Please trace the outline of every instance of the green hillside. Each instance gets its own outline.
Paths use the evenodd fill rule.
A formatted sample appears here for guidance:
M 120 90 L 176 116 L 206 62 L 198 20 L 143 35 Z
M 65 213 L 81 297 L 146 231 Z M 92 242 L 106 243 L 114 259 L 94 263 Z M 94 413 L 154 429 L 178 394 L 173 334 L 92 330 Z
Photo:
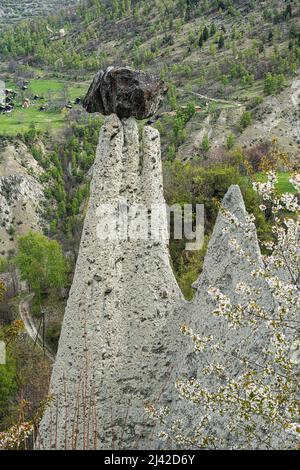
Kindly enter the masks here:
M 98 69 L 113 64 L 124 64 L 154 72 L 170 84 L 169 98 L 164 110 L 169 111 L 192 103 L 202 107 L 202 112 L 193 115 L 191 119 L 162 119 L 158 123 L 163 136 L 167 133 L 172 140 L 163 144 L 163 151 L 172 155 L 177 154 L 178 148 L 190 139 L 196 140 L 195 131 L 205 128 L 202 124 L 209 115 L 213 127 L 223 111 L 227 113 L 225 117 L 229 123 L 223 144 L 232 134 L 241 146 L 252 146 L 258 139 L 264 139 L 264 132 L 252 132 L 251 127 L 256 121 L 263 122 L 265 115 L 277 110 L 272 97 L 283 96 L 282 108 L 292 103 L 289 94 L 283 94 L 295 83 L 300 63 L 300 14 L 299 5 L 296 1 L 268 0 L 260 2 L 241 0 L 212 1 L 182 0 L 121 1 L 105 2 L 98 0 L 85 0 L 77 6 L 54 15 L 26 21 L 13 28 L 7 27 L 5 32 L 0 38 L 0 49 L 3 60 L 0 70 L 0 74 L 5 78 L 18 80 L 22 77 L 35 77 L 42 72 L 50 80 L 73 80 L 87 84 Z M 294 156 L 298 151 L 299 139 L 290 134 L 290 122 L 283 121 L 271 136 L 279 134 L 283 144 Z M 48 116 L 55 128 L 59 120 L 57 116 Z M 184 146 L 180 151 L 190 157 L 192 150 Z M 250 130 L 244 139 L 239 137 L 250 125 Z M 57 33 L 62 27 L 66 33 L 61 39 Z
M 37 16 L 44 15 L 48 13 L 52 10 L 65 7 L 67 5 L 71 5 L 77 2 L 77 0 L 1 0 L 0 9 L 0 30 L 8 24 L 16 24 L 21 20 L 25 18 L 31 18 Z
M 54 132 L 63 126 L 67 118 L 68 112 L 65 106 L 69 101 L 72 102 L 72 106 L 76 108 L 74 101 L 77 97 L 83 97 L 86 91 L 86 84 L 73 82 L 63 82 L 62 80 L 42 78 L 30 80 L 26 91 L 21 91 L 20 86 L 13 81 L 6 82 L 6 86 L 18 93 L 17 97 L 14 101 L 16 107 L 11 114 L 0 114 L 0 136 L 12 136 L 24 132 L 29 129 L 33 123 L 38 130 Z M 26 98 L 30 100 L 31 104 L 29 109 L 24 109 L 22 106 Z M 34 100 L 34 96 L 38 96 L 38 100 Z
M 285 2 L 277 0 L 259 2 L 240 0 L 214 1 L 159 0 L 132 2 L 128 0 L 104 3 L 98 0 L 88 0 L 72 10 L 66 10 L 64 14 L 21 23 L 19 27 L 7 30 L 0 40 L 0 49 L 7 60 L 21 58 L 31 66 L 43 65 L 59 72 L 82 75 L 117 61 L 122 61 L 132 66 L 155 70 L 178 84 L 189 85 L 198 92 L 213 91 L 215 97 L 235 97 L 247 86 L 252 87 L 254 83 L 265 78 L 268 73 L 289 75 L 294 73 L 299 63 L 299 2 Z M 65 27 L 66 37 L 53 41 L 49 28 L 56 32 L 61 27 Z

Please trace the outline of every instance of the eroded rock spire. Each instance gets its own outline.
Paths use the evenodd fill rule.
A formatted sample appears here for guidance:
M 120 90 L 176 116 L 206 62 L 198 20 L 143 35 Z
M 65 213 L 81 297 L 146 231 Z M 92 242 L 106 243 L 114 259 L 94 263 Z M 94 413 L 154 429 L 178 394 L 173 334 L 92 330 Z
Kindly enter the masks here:
M 259 288 L 261 302 L 272 304 L 272 298 L 265 285 L 258 285 L 251 275 L 253 268 L 263 266 L 254 226 L 246 229 L 247 215 L 240 190 L 237 186 L 231 187 L 223 200 L 223 208 L 239 222 L 230 234 L 232 227 L 224 212 L 220 212 L 208 249 L 202 274 L 195 285 L 197 293 L 193 302 L 185 302 L 175 279 L 170 264 L 167 237 L 154 240 L 145 237 L 114 237 L 110 232 L 114 214 L 107 215 L 102 207 L 135 207 L 138 216 L 146 206 L 146 217 L 150 217 L 152 205 L 164 205 L 159 132 L 146 126 L 140 139 L 136 120 L 132 117 L 122 120 L 115 114 L 110 114 L 106 119 L 101 131 L 93 173 L 90 198 L 73 282 L 64 318 L 57 356 L 52 375 L 50 390 L 53 400 L 47 409 L 40 426 L 37 447 L 45 449 L 157 448 L 159 444 L 158 431 L 144 411 L 145 403 L 158 407 L 168 405 L 170 409 L 170 419 L 182 418 L 188 431 L 193 432 L 201 416 L 201 410 L 180 399 L 175 388 L 175 381 L 182 378 L 201 377 L 206 360 L 227 364 L 230 355 L 229 368 L 234 376 L 241 371 L 241 363 L 233 357 L 239 347 L 255 361 L 259 356 L 266 339 L 266 331 L 262 327 L 254 337 L 246 326 L 238 331 L 229 330 L 227 320 L 213 316 L 214 305 L 207 291 L 211 286 L 233 294 L 237 282 L 243 281 Z M 135 101 L 122 100 L 124 83 L 103 102 L 102 95 L 110 90 L 102 87 L 101 73 L 89 91 L 85 104 L 90 111 L 115 112 L 122 116 L 128 114 L 145 117 L 157 107 L 159 94 L 148 102 L 145 90 L 142 95 L 146 102 L 140 114 Z M 187 324 L 202 336 L 213 335 L 220 343 L 220 348 L 214 356 L 204 358 L 194 355 L 189 340 L 180 333 L 181 324 Z M 224 441 L 231 445 L 226 425 L 226 418 L 213 417 L 213 423 L 223 430 Z M 230 242 L 232 236 L 246 253 L 251 253 L 251 262 L 246 256 L 242 260 Z M 162 233 L 167 232 L 167 217 L 163 209 L 157 228 Z M 205 385 L 215 387 L 219 384 L 212 378 L 202 380 Z M 114 69 L 108 71 L 105 79 L 114 84 L 114 79 Z M 103 238 L 103 229 L 107 226 L 108 236 Z M 239 444 L 243 447 L 243 435 Z
M 130 447 L 140 434 L 147 434 L 147 424 L 142 432 L 144 418 L 144 401 L 157 402 L 159 396 L 170 371 L 172 351 L 175 347 L 168 325 L 174 323 L 175 305 L 181 302 L 182 298 L 170 265 L 167 241 L 135 240 L 100 240 L 97 234 L 98 227 L 105 223 L 98 210 L 100 205 L 118 203 L 121 198 L 129 204 L 139 204 L 149 207 L 153 204 L 164 204 L 163 193 L 159 132 L 146 126 L 140 143 L 137 124 L 134 118 L 122 121 L 115 115 L 108 116 L 101 130 L 94 170 L 89 205 L 85 221 L 75 274 L 65 314 L 57 356 L 53 372 L 50 391 L 56 398 L 46 413 L 41 425 L 39 445 L 44 448 L 54 447 L 63 448 L 112 447 L 112 436 L 114 432 L 118 447 Z M 54 437 L 55 428 L 58 430 L 56 444 Z M 162 218 L 161 225 L 167 224 L 166 218 Z

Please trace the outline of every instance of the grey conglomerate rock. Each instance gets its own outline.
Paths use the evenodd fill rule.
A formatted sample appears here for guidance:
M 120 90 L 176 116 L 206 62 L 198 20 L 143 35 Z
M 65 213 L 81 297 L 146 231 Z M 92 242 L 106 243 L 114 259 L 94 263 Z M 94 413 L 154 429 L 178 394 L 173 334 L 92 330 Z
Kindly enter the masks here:
M 243 301 L 235 291 L 235 285 L 242 281 L 258 289 L 258 301 L 268 309 L 272 309 L 273 299 L 265 285 L 251 276 L 251 271 L 262 264 L 255 228 L 246 233 L 242 225 L 230 234 L 229 223 L 220 212 L 207 252 L 202 273 L 195 285 L 197 292 L 193 302 L 185 301 L 175 280 L 170 264 L 167 240 L 100 240 L 96 230 L 105 223 L 98 210 L 100 204 L 114 204 L 123 199 L 128 205 L 141 204 L 147 207 L 164 203 L 159 133 L 151 127 L 145 127 L 141 142 L 135 118 L 121 120 L 115 115 L 108 116 L 101 130 L 93 174 L 89 205 L 85 221 L 75 274 L 65 314 L 57 356 L 51 380 L 50 393 L 54 398 L 41 423 L 37 447 L 46 449 L 129 448 L 156 448 L 162 445 L 158 438 L 158 429 L 144 412 L 145 402 L 159 406 L 167 405 L 171 408 L 170 419 L 182 418 L 191 434 L 197 426 L 202 410 L 179 398 L 174 385 L 178 378 L 200 377 L 206 387 L 213 389 L 219 385 L 215 378 L 202 378 L 202 370 L 207 361 L 216 360 L 224 364 L 233 377 L 241 373 L 242 365 L 234 356 L 240 351 L 254 361 L 260 360 L 263 349 L 269 340 L 265 326 L 259 324 L 254 335 L 247 327 L 229 331 L 227 320 L 212 315 L 215 306 L 206 291 L 210 285 L 234 296 L 236 301 Z M 222 346 L 217 355 L 204 357 L 193 354 L 191 342 L 179 332 L 181 324 L 187 324 L 201 335 L 213 335 Z M 231 186 L 222 204 L 243 223 L 247 214 L 239 187 Z M 218 427 L 223 435 L 225 448 L 235 445 L 241 448 L 247 447 L 243 433 L 231 436 L 226 430 L 227 416 L 221 417 L 212 415 L 211 428 Z M 231 235 L 237 240 L 246 253 L 251 253 L 255 263 L 239 257 L 229 243 Z M 160 222 L 162 232 L 166 230 L 167 220 L 163 215 Z
M 98 112 L 107 115 L 114 113 L 120 118 L 125 118 L 134 117 L 137 119 L 145 119 L 155 114 L 168 88 L 165 83 L 152 75 L 144 72 L 135 70 L 129 67 L 109 67 L 104 71 L 99 71 L 93 81 L 89 89 L 83 104 L 86 110 L 90 113 Z
M 44 448 L 70 448 L 74 446 L 74 428 L 78 429 L 76 447 L 94 446 L 93 417 L 96 409 L 98 427 L 95 445 L 99 448 L 109 448 L 113 447 L 111 430 L 113 426 L 118 446 L 131 447 L 142 431 L 148 437 L 152 427 L 145 423 L 144 400 L 156 402 L 170 369 L 170 361 L 176 348 L 168 325 L 180 321 L 175 319 L 175 307 L 183 301 L 170 265 L 167 241 L 137 240 L 102 240 L 97 237 L 97 226 L 103 222 L 96 213 L 100 204 L 113 204 L 125 197 L 128 204 L 142 204 L 147 207 L 164 203 L 160 151 L 160 139 L 158 131 L 149 127 L 145 127 L 141 143 L 137 123 L 133 117 L 122 121 L 115 114 L 107 117 L 101 132 L 93 174 L 90 200 L 83 231 L 75 274 L 65 314 L 56 362 L 53 371 L 50 392 L 57 397 L 46 413 L 40 427 L 40 445 Z M 82 394 L 92 398 L 93 410 L 90 402 L 86 403 Z M 162 229 L 167 226 L 166 216 L 162 218 Z M 89 423 L 89 432 L 85 442 L 84 435 Z M 122 429 L 127 411 L 127 425 Z M 58 428 L 57 439 L 53 437 Z

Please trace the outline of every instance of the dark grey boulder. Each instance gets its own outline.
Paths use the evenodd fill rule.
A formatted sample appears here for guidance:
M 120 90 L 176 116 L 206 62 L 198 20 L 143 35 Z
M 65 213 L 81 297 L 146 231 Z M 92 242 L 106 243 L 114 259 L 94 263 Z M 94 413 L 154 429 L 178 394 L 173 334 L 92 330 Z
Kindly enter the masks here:
M 143 119 L 148 118 L 156 112 L 162 100 L 168 89 L 167 85 L 161 80 L 150 74 L 135 70 L 129 67 L 109 67 L 104 71 L 99 71 L 92 83 L 85 98 L 83 105 L 87 112 L 91 113 L 98 112 L 105 115 L 115 114 L 120 118 L 125 118 L 134 117 L 137 119 Z

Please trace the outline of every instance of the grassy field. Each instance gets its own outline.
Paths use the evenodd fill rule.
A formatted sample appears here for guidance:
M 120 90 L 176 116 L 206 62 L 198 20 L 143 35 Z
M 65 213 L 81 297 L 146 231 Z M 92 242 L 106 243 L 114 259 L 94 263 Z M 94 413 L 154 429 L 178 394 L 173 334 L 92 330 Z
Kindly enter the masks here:
M 26 132 L 29 128 L 32 123 L 34 123 L 37 129 L 45 131 L 59 128 L 64 122 L 64 118 L 62 113 L 52 112 L 42 112 L 38 111 L 39 108 L 32 107 L 31 109 L 25 110 L 21 108 L 17 109 L 11 114 L 5 114 L 0 116 L 0 135 L 4 135 L 11 136 L 15 135 L 20 132 Z
M 290 175 L 290 173 L 286 172 L 279 172 L 278 174 L 277 172 L 278 182 L 276 186 L 276 187 L 279 193 L 282 194 L 287 192 L 289 193 L 296 194 L 297 192 L 296 190 L 289 181 Z M 257 173 L 256 176 L 256 180 L 261 182 L 265 182 L 267 179 L 265 174 L 261 173 Z
M 62 126 L 67 116 L 67 111 L 63 105 L 69 100 L 73 102 L 76 97 L 82 97 L 87 91 L 88 85 L 84 83 L 65 82 L 52 79 L 35 79 L 29 81 L 28 90 L 22 92 L 18 86 L 11 82 L 7 82 L 6 86 L 18 92 L 18 96 L 15 102 L 16 107 L 11 114 L 0 114 L 0 135 L 5 136 L 14 136 L 19 132 L 23 132 L 29 129 L 30 126 L 33 122 L 37 128 L 43 131 L 47 131 L 55 130 Z M 23 109 L 22 104 L 25 97 L 31 99 L 31 105 L 29 109 Z M 50 110 L 40 111 L 40 106 L 50 106 Z M 34 95 L 38 95 L 40 99 L 36 101 L 32 99 Z M 61 104 L 58 106 L 52 106 L 56 102 Z

